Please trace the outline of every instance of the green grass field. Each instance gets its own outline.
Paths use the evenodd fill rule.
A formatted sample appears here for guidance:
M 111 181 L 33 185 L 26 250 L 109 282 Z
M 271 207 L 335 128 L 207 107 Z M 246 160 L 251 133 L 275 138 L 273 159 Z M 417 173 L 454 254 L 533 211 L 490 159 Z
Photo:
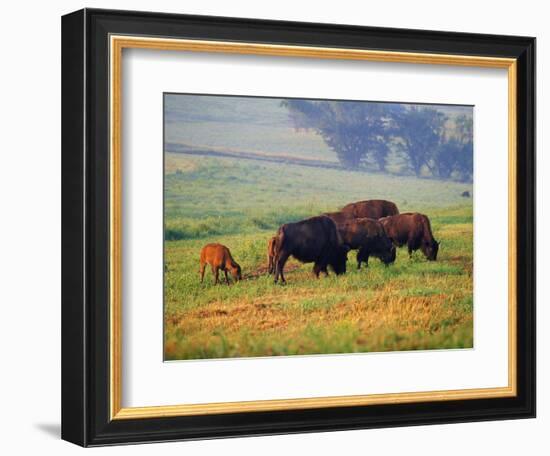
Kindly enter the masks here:
M 165 199 L 165 356 L 166 360 L 282 355 L 455 348 L 473 347 L 472 251 L 473 223 L 472 200 L 460 197 L 464 190 L 473 191 L 470 184 L 403 177 L 224 158 L 193 157 L 182 154 L 166 154 Z M 409 259 L 405 248 L 399 250 L 395 264 L 386 267 L 373 258 L 367 269 L 357 270 L 354 251 L 349 254 L 348 271 L 344 276 L 315 279 L 311 272 L 312 265 L 289 260 L 286 267 L 287 286 L 276 285 L 267 273 L 266 243 L 281 224 L 337 209 L 349 202 L 380 197 L 394 201 L 402 212 L 415 211 L 426 213 L 430 217 L 435 238 L 442 242 L 437 262 L 427 262 L 419 251 Z M 211 242 L 219 242 L 229 247 L 235 259 L 242 267 L 244 280 L 232 285 L 213 285 L 213 278 L 208 268 L 204 284 L 199 283 L 199 253 L 202 246 Z

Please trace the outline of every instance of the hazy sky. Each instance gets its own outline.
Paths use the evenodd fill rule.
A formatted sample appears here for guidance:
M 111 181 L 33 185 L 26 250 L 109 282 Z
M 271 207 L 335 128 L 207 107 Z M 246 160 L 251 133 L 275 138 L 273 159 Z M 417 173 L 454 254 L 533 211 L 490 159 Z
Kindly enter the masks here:
M 208 121 L 227 121 L 232 122 L 245 121 L 277 124 L 281 122 L 290 122 L 287 109 L 281 106 L 282 98 L 245 97 L 237 96 L 224 96 L 181 94 L 165 94 L 165 107 L 166 121 L 189 121 L 193 122 Z M 473 115 L 473 106 L 428 104 L 396 103 L 405 106 L 424 106 L 439 110 L 450 117 L 458 115 Z M 374 101 L 352 101 L 353 103 L 381 103 Z M 351 103 L 344 100 L 343 103 Z

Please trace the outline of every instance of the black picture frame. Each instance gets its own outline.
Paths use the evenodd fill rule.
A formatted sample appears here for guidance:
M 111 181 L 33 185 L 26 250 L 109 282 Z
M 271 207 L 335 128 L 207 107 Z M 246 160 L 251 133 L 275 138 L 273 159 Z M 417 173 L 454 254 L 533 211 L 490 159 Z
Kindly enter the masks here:
M 214 17 L 90 9 L 84 9 L 62 17 L 62 438 L 82 446 L 323 431 L 524 418 L 535 417 L 535 39 L 528 37 L 488 35 Z M 110 420 L 109 280 L 109 37 L 114 34 L 246 42 L 459 55 L 517 58 L 517 219 L 521 221 L 517 228 L 517 396 L 504 398 L 460 400 L 209 415 L 117 420 Z

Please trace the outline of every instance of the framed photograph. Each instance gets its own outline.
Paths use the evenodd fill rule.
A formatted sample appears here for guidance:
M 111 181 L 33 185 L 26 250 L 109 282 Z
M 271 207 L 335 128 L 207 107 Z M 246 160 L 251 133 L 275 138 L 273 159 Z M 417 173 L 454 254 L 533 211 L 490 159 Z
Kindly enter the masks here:
M 62 438 L 82 446 L 535 417 L 535 38 L 86 9 L 62 17 L 62 265 Z

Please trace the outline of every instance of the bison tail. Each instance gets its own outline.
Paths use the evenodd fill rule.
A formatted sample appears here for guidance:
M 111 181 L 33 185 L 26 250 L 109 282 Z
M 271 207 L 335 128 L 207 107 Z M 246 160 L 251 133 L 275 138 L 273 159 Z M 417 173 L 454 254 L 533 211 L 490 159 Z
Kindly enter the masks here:
M 280 252 L 285 238 L 285 229 L 286 225 L 284 225 L 279 228 L 275 241 L 275 246 L 274 244 L 275 250 L 275 257 L 277 257 L 279 252 Z

